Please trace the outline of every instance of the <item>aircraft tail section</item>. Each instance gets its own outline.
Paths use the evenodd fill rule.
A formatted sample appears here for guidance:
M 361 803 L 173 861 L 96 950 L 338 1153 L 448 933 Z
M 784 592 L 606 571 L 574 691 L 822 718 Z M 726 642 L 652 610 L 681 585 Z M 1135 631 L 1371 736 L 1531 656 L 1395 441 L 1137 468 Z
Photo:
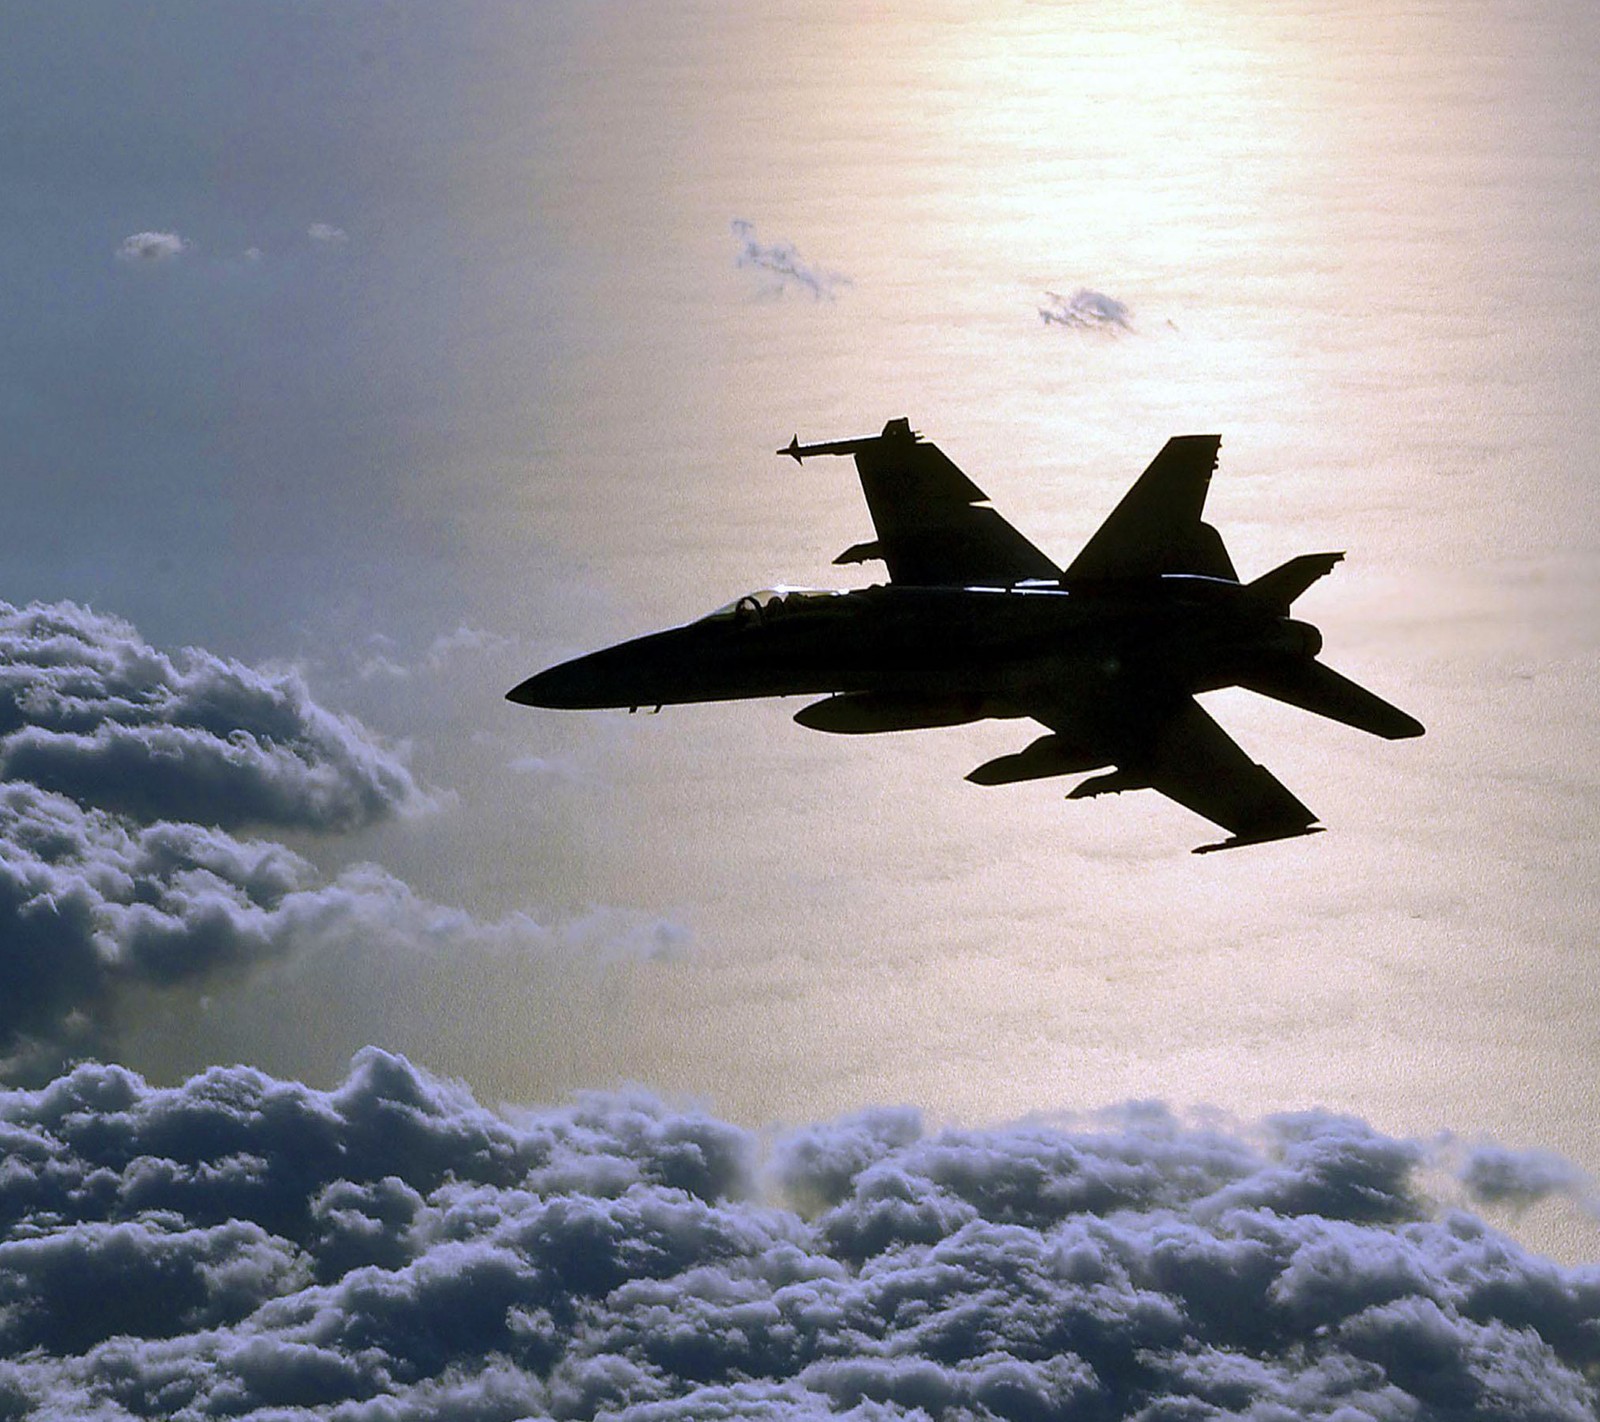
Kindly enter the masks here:
M 1317 660 L 1296 658 L 1252 673 L 1237 683 L 1244 688 L 1389 740 L 1421 736 L 1425 728 L 1416 719 Z
M 1299 555 L 1248 584 L 1249 591 L 1285 615 L 1295 600 L 1315 582 L 1330 572 L 1346 556 L 1341 552 Z
M 1171 438 L 1070 565 L 1063 579 L 1066 583 L 1145 578 L 1168 574 L 1195 574 L 1237 581 L 1237 575 L 1217 530 L 1202 520 L 1205 499 L 1218 458 L 1220 435 L 1190 435 Z

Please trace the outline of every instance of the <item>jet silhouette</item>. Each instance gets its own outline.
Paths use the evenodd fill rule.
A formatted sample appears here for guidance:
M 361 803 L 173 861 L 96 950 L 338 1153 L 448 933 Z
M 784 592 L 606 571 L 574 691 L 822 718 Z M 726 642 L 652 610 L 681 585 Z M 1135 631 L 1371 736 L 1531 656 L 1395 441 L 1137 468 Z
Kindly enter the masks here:
M 1288 615 L 1295 599 L 1343 558 L 1343 553 L 1302 554 L 1249 583 L 1240 582 L 1218 532 L 1201 518 L 1221 440 L 1216 434 L 1173 437 L 1064 571 L 991 508 L 983 491 L 904 419 L 889 421 L 881 435 L 779 449 L 798 462 L 817 455 L 853 455 L 877 537 L 846 550 L 835 563 L 883 560 L 889 583 L 851 591 L 777 587 L 749 594 L 690 624 L 631 640 L 540 672 L 507 693 L 512 702 L 548 708 L 654 707 L 703 701 L 827 693 L 793 718 L 802 726 L 847 735 L 954 725 L 986 718 L 1032 718 L 1049 730 L 1022 751 L 987 761 L 966 777 L 983 786 L 1102 770 L 1070 791 L 1070 799 L 1152 788 L 1230 832 L 1200 852 L 1315 833 L 1317 816 L 1234 742 L 1194 699 L 1197 693 L 1237 685 L 1390 740 L 1422 735 L 1420 722 L 1316 660 L 1323 641 L 1316 627 Z

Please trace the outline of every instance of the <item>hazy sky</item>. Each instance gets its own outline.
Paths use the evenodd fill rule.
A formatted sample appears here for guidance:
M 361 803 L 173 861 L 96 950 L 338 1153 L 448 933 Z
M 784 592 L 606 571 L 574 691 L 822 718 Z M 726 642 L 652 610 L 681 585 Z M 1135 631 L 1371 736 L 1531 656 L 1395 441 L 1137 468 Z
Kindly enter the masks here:
M 1156 1098 L 1180 1110 L 1350 1112 L 1393 1138 L 1552 1153 L 1551 1189 L 1478 1201 L 1541 1248 L 1592 1259 L 1600 913 L 1600 488 L 1593 476 L 1600 355 L 1600 22 L 1587 4 L 1288 5 L 1200 3 L 748 7 L 506 4 L 22 3 L 9 5 L 0 63 L 0 407 L 7 514 L 0 524 L 1 1054 L 18 1082 L 91 1051 L 172 1085 L 209 1064 L 243 1063 L 326 1090 L 368 1043 L 465 1082 L 485 1101 L 538 1102 L 634 1082 L 755 1128 L 902 1104 L 969 1126 Z M 1223 434 L 1208 512 L 1247 578 L 1303 550 L 1346 548 L 1349 559 L 1296 606 L 1326 634 L 1326 660 L 1421 718 L 1427 738 L 1391 745 L 1235 692 L 1207 698 L 1216 717 L 1325 821 L 1322 836 L 1195 860 L 1208 827 L 1150 794 L 1067 804 L 1056 782 L 982 791 L 963 774 L 1030 738 L 1014 723 L 849 742 L 794 727 L 795 702 L 679 709 L 655 718 L 535 712 L 503 702 L 505 689 L 553 660 L 699 614 L 751 587 L 869 580 L 830 561 L 870 527 L 849 465 L 775 460 L 780 443 L 869 433 L 902 414 L 957 461 L 1031 539 L 1066 561 L 1170 434 Z

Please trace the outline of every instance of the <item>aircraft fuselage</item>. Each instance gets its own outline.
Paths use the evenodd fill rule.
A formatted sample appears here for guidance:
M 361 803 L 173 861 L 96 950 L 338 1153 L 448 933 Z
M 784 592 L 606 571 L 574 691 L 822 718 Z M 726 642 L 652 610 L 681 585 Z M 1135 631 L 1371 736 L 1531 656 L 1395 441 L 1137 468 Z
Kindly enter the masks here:
M 923 703 L 930 719 L 917 723 L 913 708 L 905 725 L 1027 714 L 1023 708 L 1050 690 L 1111 688 L 1158 669 L 1163 683 L 1190 692 L 1226 686 L 1260 660 L 1315 656 L 1322 639 L 1313 626 L 1260 607 L 1237 582 L 1180 574 L 1082 590 L 1053 586 L 951 588 L 885 585 L 828 594 L 800 591 L 745 599 L 714 615 L 579 657 L 531 677 L 510 693 L 510 699 L 531 706 L 569 709 L 628 708 L 747 698 L 836 693 L 893 697 L 910 709 Z M 874 725 L 846 726 L 817 722 L 820 729 L 880 729 Z

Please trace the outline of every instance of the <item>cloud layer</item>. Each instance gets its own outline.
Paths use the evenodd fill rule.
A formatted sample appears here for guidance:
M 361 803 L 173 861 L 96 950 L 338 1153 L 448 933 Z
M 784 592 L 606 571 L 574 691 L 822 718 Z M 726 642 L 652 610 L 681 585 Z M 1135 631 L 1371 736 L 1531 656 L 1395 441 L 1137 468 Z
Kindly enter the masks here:
M 69 603 L 15 607 L 0 602 L 0 1080 L 36 1079 L 74 1053 L 105 1051 L 105 1023 L 121 989 L 196 981 L 294 955 L 329 954 L 410 964 L 431 953 L 557 953 L 600 963 L 620 957 L 662 957 L 679 951 L 685 935 L 673 926 L 603 909 L 564 927 L 549 928 L 518 912 L 492 922 L 427 900 L 377 865 L 355 865 L 330 878 L 281 842 L 234 833 L 241 824 L 320 833 L 359 827 L 430 803 L 398 754 L 357 722 L 316 704 L 298 672 L 250 667 L 191 647 L 172 657 L 148 645 L 130 624 Z
M 244 1068 L 214 1069 L 176 1089 L 154 1090 L 125 1069 L 87 1065 L 37 1091 L 0 1093 L 0 1357 L 0 1414 L 109 1417 L 846 1418 L 1593 1418 L 1600 1353 L 1600 1269 L 1560 1269 L 1460 1213 L 1435 1218 L 1414 1191 L 1420 1150 L 1341 1117 L 1281 1118 L 1253 1135 L 1184 1126 L 1152 1107 L 1079 1131 L 1034 1127 L 925 1134 L 913 1112 L 881 1111 L 790 1135 L 763 1157 L 756 1137 L 709 1117 L 636 1096 L 584 1098 L 563 1109 L 501 1117 L 393 1056 L 368 1048 L 339 1088 L 325 1093 Z
M 308 860 L 273 841 L 237 838 L 219 829 L 167 820 L 141 825 L 23 783 L 0 781 L 0 1080 L 34 1076 L 72 1052 L 102 1052 L 103 1015 L 119 990 L 131 985 L 164 986 L 211 977 L 293 954 L 350 953 L 403 964 L 427 953 L 578 952 L 590 958 L 667 956 L 679 950 L 683 934 L 663 924 L 604 914 L 553 930 L 520 913 L 487 923 L 462 910 L 430 902 L 386 870 L 363 863 L 326 880 Z

